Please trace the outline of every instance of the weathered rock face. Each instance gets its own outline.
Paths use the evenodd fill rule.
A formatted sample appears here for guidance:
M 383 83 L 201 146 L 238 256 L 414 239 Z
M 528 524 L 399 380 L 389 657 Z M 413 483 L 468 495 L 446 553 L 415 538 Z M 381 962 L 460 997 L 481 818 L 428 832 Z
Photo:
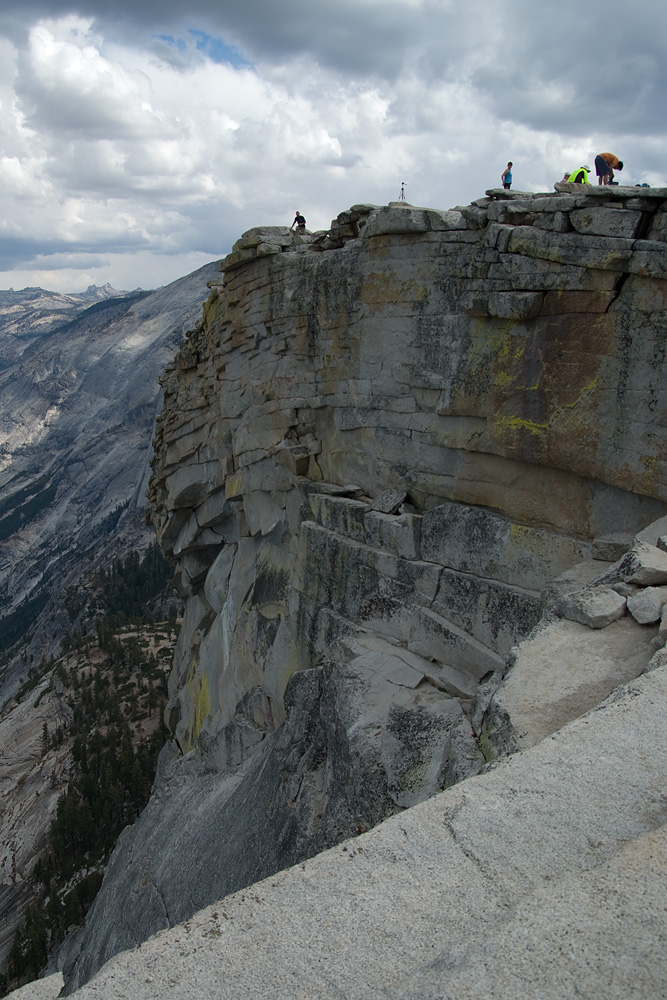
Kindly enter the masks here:
M 121 844 L 93 910 L 72 986 L 84 980 L 111 954 L 216 899 L 481 769 L 486 735 L 470 705 L 499 684 L 511 649 L 538 622 L 545 585 L 589 559 L 594 580 L 628 549 L 632 535 L 667 510 L 665 330 L 667 191 L 560 186 L 551 196 L 493 192 L 468 208 L 443 212 L 406 206 L 355 206 L 309 242 L 278 228 L 246 233 L 223 263 L 224 280 L 212 283 L 202 326 L 192 334 L 164 378 L 165 406 L 158 424 L 150 504 L 161 545 L 177 561 L 177 586 L 187 608 L 170 683 L 169 723 L 184 757 L 165 762 L 152 803 Z M 609 585 L 593 595 L 565 596 L 590 625 L 600 629 L 625 611 Z M 139 917 L 128 917 L 123 899 L 139 898 Z M 575 696 L 566 717 L 578 714 Z
M 534 196 L 489 196 L 461 212 L 358 205 L 308 245 L 280 230 L 250 231 L 223 263 L 225 283 L 213 284 L 203 326 L 190 340 L 165 378 L 166 402 L 157 435 L 151 512 L 163 547 L 178 560 L 179 591 L 188 599 L 187 619 L 171 689 L 178 741 L 187 750 L 204 729 L 214 734 L 231 719 L 241 698 L 256 686 L 267 692 L 275 721 L 283 718 L 282 693 L 293 671 L 315 666 L 334 638 L 373 635 L 452 695 L 470 697 L 482 676 L 501 669 L 510 646 L 534 621 L 544 584 L 599 548 L 605 536 L 632 533 L 663 512 L 667 495 L 664 360 L 667 336 L 663 320 L 667 250 L 664 235 L 665 192 L 628 189 L 585 193 Z M 391 514 L 373 510 L 369 500 L 388 488 L 405 491 L 407 502 Z
M 0 915 L 0 965 L 4 964 L 12 944 L 14 935 L 27 907 L 34 897 L 34 889 L 29 880 L 36 858 L 45 848 L 47 832 L 66 782 L 69 768 L 71 747 L 68 742 L 45 751 L 43 744 L 43 727 L 47 726 L 51 733 L 70 720 L 71 712 L 58 679 L 51 675 L 39 684 L 33 696 L 0 718 Z

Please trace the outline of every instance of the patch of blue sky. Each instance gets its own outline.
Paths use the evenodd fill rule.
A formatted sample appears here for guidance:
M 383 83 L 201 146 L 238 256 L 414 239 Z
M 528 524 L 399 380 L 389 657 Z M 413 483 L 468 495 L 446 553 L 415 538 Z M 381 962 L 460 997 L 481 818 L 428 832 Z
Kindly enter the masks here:
M 227 44 L 220 38 L 212 36 L 203 31 L 196 29 L 188 29 L 195 42 L 197 49 L 214 62 L 221 63 L 226 63 L 236 68 L 252 68 L 253 64 L 246 59 L 238 48 Z
M 186 42 L 182 39 L 178 39 L 170 35 L 158 34 L 152 37 L 154 37 L 177 49 L 180 53 L 186 51 Z

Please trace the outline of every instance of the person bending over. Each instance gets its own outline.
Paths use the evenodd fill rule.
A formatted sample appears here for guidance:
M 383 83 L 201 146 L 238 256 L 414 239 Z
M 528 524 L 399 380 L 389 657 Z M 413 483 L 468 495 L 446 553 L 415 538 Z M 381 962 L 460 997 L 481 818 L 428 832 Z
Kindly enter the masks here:
M 618 159 L 614 154 L 608 152 L 606 153 L 598 154 L 595 159 L 595 167 L 599 185 L 607 185 L 613 182 L 614 174 L 614 170 L 622 171 L 623 167 L 623 162 Z
M 564 180 L 573 183 L 589 184 L 588 175 L 590 171 L 590 167 L 585 165 L 572 172 L 570 175 L 565 174 Z

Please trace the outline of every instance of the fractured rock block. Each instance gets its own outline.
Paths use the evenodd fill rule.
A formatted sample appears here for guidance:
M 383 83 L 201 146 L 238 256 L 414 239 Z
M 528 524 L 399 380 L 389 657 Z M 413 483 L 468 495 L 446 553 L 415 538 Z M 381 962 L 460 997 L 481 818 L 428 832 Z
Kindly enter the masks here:
M 228 518 L 232 512 L 232 507 L 226 498 L 224 489 L 221 489 L 211 495 L 197 508 L 196 513 L 197 521 L 200 527 L 205 528 L 210 527 Z
M 595 539 L 592 544 L 591 554 L 594 559 L 603 560 L 611 562 L 615 562 L 623 557 L 630 547 L 632 543 L 632 536 L 625 534 L 617 533 L 612 535 L 602 536 Z
M 613 271 L 625 271 L 634 251 L 634 240 L 626 238 L 611 238 L 573 233 L 552 233 L 527 226 L 501 227 L 508 230 L 505 249 L 509 252 L 553 261 L 559 263 Z
M 575 621 L 594 629 L 604 628 L 625 614 L 626 606 L 626 599 L 609 587 L 595 587 L 562 597 L 559 609 L 561 616 L 569 620 Z
M 627 599 L 627 608 L 637 622 L 641 624 L 651 624 L 657 622 L 661 617 L 663 609 L 667 603 L 667 586 L 660 587 L 647 587 Z
M 284 507 L 276 501 L 281 495 L 265 490 L 260 490 L 244 494 L 243 508 L 251 535 L 268 535 L 284 518 Z
M 570 212 L 570 220 L 574 229 L 579 233 L 609 237 L 634 238 L 637 229 L 642 216 L 641 212 L 615 208 L 599 207 L 578 208 Z
M 351 206 L 350 211 L 356 215 L 361 216 L 366 216 L 382 207 L 378 205 L 369 203 L 359 203 Z
M 365 542 L 372 547 L 386 549 L 405 559 L 419 559 L 419 544 L 421 516 L 413 514 L 404 514 L 399 516 L 386 514 L 376 511 L 370 511 L 364 516 Z
M 651 227 L 648 234 L 649 239 L 667 242 L 667 212 L 660 211 L 656 213 L 652 221 Z
M 257 256 L 260 257 L 278 254 L 282 252 L 281 246 L 277 244 L 265 243 L 260 243 L 257 248 Z
M 667 262 L 664 250 L 664 244 L 657 241 L 637 240 L 634 245 L 634 251 L 627 265 L 627 270 L 631 273 L 663 280 L 667 279 Z
M 440 211 L 393 203 L 372 213 L 362 231 L 364 238 L 387 234 L 405 234 L 435 231 L 442 232 L 464 230 L 468 228 L 461 212 L 456 210 Z
M 263 458 L 253 464 L 239 469 L 227 477 L 225 484 L 225 492 L 227 500 L 240 499 L 246 494 L 259 490 L 289 490 L 292 486 L 292 479 L 287 469 L 268 458 Z
M 517 642 L 531 631 L 540 617 L 541 597 L 540 593 L 445 569 L 442 574 L 439 589 L 431 609 L 478 640 L 501 657 L 506 657 Z
M 421 529 L 421 552 L 423 558 L 454 570 L 518 586 L 527 590 L 541 591 L 548 580 L 554 578 L 583 559 L 588 547 L 576 540 L 550 531 L 517 524 L 484 508 L 470 507 L 454 503 L 444 503 L 424 514 Z
M 364 502 L 347 497 L 340 497 L 316 493 L 311 493 L 308 499 L 308 507 L 316 523 L 330 530 L 361 542 L 365 540 L 365 529 L 364 516 L 367 506 Z
M 194 547 L 195 540 L 200 530 L 196 517 L 193 512 L 179 534 L 174 544 L 173 551 L 173 556 L 179 556 L 188 549 Z
M 233 251 L 251 248 L 256 248 L 263 244 L 272 244 L 281 247 L 287 247 L 293 245 L 294 233 L 287 227 L 279 227 L 266 226 L 262 227 L 255 227 L 249 230 L 240 237 L 234 244 Z
M 215 556 L 215 552 L 211 552 L 208 548 L 192 552 L 185 556 L 181 563 L 182 571 L 192 587 L 196 587 L 203 582 L 209 570 L 209 568 Z
M 227 272 L 235 269 L 250 261 L 256 259 L 256 250 L 254 247 L 233 252 L 225 256 L 219 263 L 219 270 Z
M 407 495 L 406 491 L 389 489 L 379 494 L 370 504 L 367 509 L 372 511 L 376 511 L 387 514 L 394 514 L 406 499 Z
M 289 445 L 282 441 L 276 450 L 275 455 L 276 460 L 287 468 L 294 476 L 307 477 L 311 458 L 311 449 L 306 445 L 301 444 L 295 445 Z
M 165 484 L 167 495 L 167 509 L 172 510 L 178 508 L 195 508 L 201 505 L 212 490 L 218 485 L 215 480 L 218 466 L 215 461 L 205 463 L 191 463 L 178 468 L 165 479 Z
M 481 643 L 437 614 L 427 609 L 420 609 L 417 615 L 416 622 L 411 630 L 408 649 L 426 658 L 455 667 L 476 682 L 490 672 L 502 671 L 504 667 L 504 660 Z
M 431 230 L 441 232 L 463 230 L 467 230 L 468 226 L 461 212 L 454 210 L 444 211 L 428 210 L 426 214 Z
M 486 210 L 471 205 L 471 206 L 461 209 L 460 213 L 462 217 L 468 224 L 470 228 L 481 229 L 485 227 L 487 223 L 487 214 Z
M 567 212 L 557 211 L 556 212 L 542 213 L 536 215 L 534 225 L 538 228 L 554 232 L 563 233 L 572 230 Z
M 231 545 L 225 545 L 210 567 L 207 574 L 204 589 L 204 594 L 209 605 L 216 613 L 220 613 L 227 597 L 227 590 L 238 545 Z
M 655 546 L 636 540 L 632 548 L 620 564 L 619 573 L 626 582 L 647 586 L 667 584 L 667 552 L 663 552 Z
M 615 290 L 585 291 L 564 291 L 559 289 L 547 292 L 541 310 L 542 315 L 553 315 L 573 313 L 604 313 L 617 294 Z
M 453 763 L 458 768 L 467 757 L 471 771 L 476 772 L 483 761 L 469 722 L 457 698 L 442 698 L 409 706 L 391 705 L 382 733 L 381 758 L 387 777 L 387 791 L 397 805 L 406 809 L 424 800 L 425 794 L 431 794 L 449 784 L 448 775 Z

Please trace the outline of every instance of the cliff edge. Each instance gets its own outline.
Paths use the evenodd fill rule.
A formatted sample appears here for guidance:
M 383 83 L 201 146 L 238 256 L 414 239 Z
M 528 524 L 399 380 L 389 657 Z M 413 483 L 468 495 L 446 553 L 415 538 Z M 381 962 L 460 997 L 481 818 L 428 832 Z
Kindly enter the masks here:
M 492 191 L 472 205 L 443 212 L 400 204 L 353 206 L 323 232 L 302 238 L 280 227 L 249 230 L 223 262 L 198 326 L 163 377 L 165 402 L 155 437 L 149 512 L 164 551 L 176 561 L 176 581 L 187 608 L 171 676 L 167 720 L 175 739 L 164 752 L 151 801 L 135 826 L 121 837 L 76 955 L 67 959 L 69 991 L 88 979 L 109 957 L 210 903 L 360 833 L 478 772 L 507 750 L 528 752 L 645 671 L 665 637 L 659 616 L 641 621 L 628 611 L 629 600 L 667 583 L 660 544 L 667 531 L 660 520 L 648 540 L 640 532 L 667 512 L 665 345 L 664 305 L 667 288 L 667 190 L 560 186 L 551 194 Z

